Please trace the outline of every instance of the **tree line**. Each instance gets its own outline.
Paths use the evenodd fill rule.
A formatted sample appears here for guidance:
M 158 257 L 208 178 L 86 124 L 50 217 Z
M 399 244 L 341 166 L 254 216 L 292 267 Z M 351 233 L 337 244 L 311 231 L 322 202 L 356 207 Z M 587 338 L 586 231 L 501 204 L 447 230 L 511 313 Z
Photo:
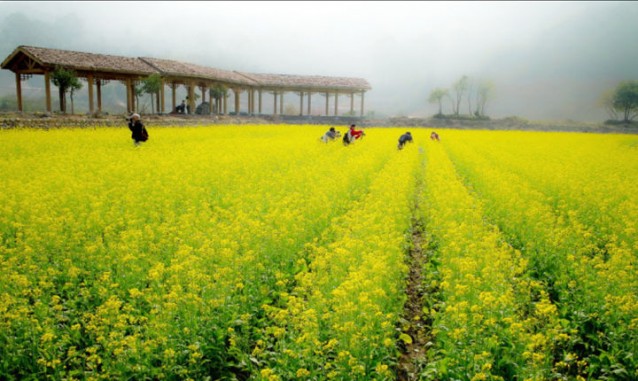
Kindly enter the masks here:
M 473 116 L 479 118 L 487 118 L 485 112 L 487 103 L 493 98 L 494 92 L 494 84 L 488 80 L 475 80 L 465 75 L 453 83 L 451 89 L 438 87 L 432 90 L 427 101 L 432 104 L 438 104 L 438 113 L 434 116 L 441 117 L 447 115 L 443 113 L 443 106 L 444 100 L 448 100 L 451 107 L 451 115 L 457 117 L 461 116 L 461 109 L 464 108 L 463 102 L 464 98 L 467 104 L 467 115 Z

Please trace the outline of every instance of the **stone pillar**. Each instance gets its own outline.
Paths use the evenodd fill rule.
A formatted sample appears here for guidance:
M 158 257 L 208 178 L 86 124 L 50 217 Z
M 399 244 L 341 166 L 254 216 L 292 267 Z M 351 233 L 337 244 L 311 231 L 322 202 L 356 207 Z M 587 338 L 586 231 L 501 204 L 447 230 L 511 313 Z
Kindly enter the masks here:
M 299 115 L 302 116 L 303 116 L 303 104 L 304 92 L 302 91 L 300 91 L 300 110 Z
M 308 97 L 307 114 L 309 116 L 311 116 L 311 92 L 308 92 Z
M 52 112 L 51 97 L 51 91 L 50 76 L 50 72 L 46 71 L 44 75 L 45 85 L 46 109 L 48 113 Z
M 228 99 L 229 95 L 227 91 L 223 98 L 223 112 L 226 116 L 228 113 Z
M 258 112 L 261 116 L 262 112 L 262 91 L 260 88 L 258 91 Z
M 339 93 L 337 92 L 335 92 L 334 113 L 334 116 L 338 116 L 338 99 Z

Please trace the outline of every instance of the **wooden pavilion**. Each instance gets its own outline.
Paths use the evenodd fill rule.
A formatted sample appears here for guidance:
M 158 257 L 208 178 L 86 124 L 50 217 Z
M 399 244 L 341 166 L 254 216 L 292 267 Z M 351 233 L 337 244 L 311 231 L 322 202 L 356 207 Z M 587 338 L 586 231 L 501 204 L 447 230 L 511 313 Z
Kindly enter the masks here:
M 354 96 L 360 94 L 361 98 L 359 113 L 363 117 L 364 109 L 364 93 L 372 88 L 365 79 L 356 78 L 275 74 L 259 74 L 225 70 L 172 60 L 142 57 L 135 58 L 28 46 L 18 46 L 2 63 L 0 68 L 14 71 L 16 78 L 16 93 L 19 112 L 23 111 L 21 82 L 35 75 L 43 75 L 45 84 L 46 109 L 51 113 L 51 74 L 58 67 L 75 71 L 78 77 L 86 80 L 88 86 L 89 112 L 102 111 L 101 88 L 110 81 L 120 81 L 126 88 L 128 112 L 136 111 L 134 96 L 135 86 L 143 79 L 156 72 L 162 79 L 158 109 L 162 113 L 166 113 L 165 90 L 167 86 L 171 89 L 172 111 L 176 109 L 176 90 L 179 85 L 186 87 L 191 113 L 195 110 L 195 91 L 198 87 L 201 91 L 201 101 L 206 102 L 207 89 L 220 84 L 234 93 L 234 112 L 240 114 L 240 95 L 246 92 L 248 109 L 244 111 L 248 114 L 262 114 L 262 95 L 267 92 L 274 95 L 273 114 L 283 114 L 283 98 L 285 93 L 290 92 L 299 94 L 300 104 L 300 115 L 304 115 L 304 97 L 307 96 L 307 114 L 310 114 L 312 93 L 318 93 L 325 96 L 325 115 L 329 115 L 329 96 L 334 95 L 334 116 L 338 115 L 338 103 L 339 95 L 346 95 L 350 97 L 350 114 L 355 115 Z M 223 100 L 223 114 L 228 113 L 228 94 Z

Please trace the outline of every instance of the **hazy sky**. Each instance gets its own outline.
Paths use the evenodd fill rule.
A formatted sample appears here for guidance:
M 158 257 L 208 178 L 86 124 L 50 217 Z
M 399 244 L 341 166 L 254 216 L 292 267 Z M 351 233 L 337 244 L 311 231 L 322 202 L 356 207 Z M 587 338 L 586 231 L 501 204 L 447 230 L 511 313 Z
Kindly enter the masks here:
M 436 87 L 448 88 L 464 74 L 477 81 L 488 80 L 495 84 L 494 98 L 486 108 L 487 114 L 496 117 L 515 115 L 536 119 L 605 120 L 607 115 L 595 104 L 601 93 L 625 79 L 638 79 L 638 2 L 363 2 L 290 2 L 85 2 L 0 2 L 0 31 L 5 42 L 0 47 L 0 59 L 4 59 L 17 45 L 23 44 L 108 54 L 168 58 L 225 69 L 251 72 L 364 77 L 373 88 L 366 96 L 366 108 L 380 114 L 425 116 L 434 114 L 439 106 L 427 103 L 429 92 Z M 15 31 L 24 23 L 43 25 L 31 33 Z

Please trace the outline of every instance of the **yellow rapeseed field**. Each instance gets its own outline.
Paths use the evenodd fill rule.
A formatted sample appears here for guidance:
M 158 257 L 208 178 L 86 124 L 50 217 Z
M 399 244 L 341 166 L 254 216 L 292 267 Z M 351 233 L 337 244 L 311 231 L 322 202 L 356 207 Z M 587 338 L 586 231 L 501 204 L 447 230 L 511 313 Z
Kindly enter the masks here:
M 638 218 L 638 139 L 637 135 L 439 130 L 440 143 L 429 140 L 430 128 L 365 128 L 366 137 L 345 148 L 339 140 L 325 144 L 318 139 L 330 126 L 254 125 L 218 125 L 201 127 L 150 127 L 151 140 L 135 148 L 127 128 L 61 129 L 48 130 L 18 129 L 0 132 L 0 379 L 61 380 L 160 379 L 165 380 L 397 380 L 401 353 L 410 339 L 403 314 L 415 225 L 420 226 L 427 260 L 423 267 L 421 319 L 425 322 L 430 340 L 414 369 L 418 380 L 625 380 L 638 378 L 638 241 L 635 229 Z M 397 138 L 410 129 L 415 142 L 398 151 Z

